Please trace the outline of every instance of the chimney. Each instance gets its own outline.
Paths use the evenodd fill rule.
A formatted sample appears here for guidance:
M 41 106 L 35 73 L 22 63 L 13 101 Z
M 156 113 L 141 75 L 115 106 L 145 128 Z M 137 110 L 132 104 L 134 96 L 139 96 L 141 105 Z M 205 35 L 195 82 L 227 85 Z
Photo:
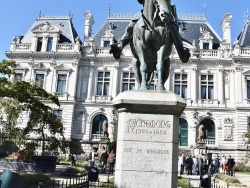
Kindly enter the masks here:
M 230 44 L 231 46 L 231 25 L 232 15 L 230 13 L 226 13 L 224 16 L 223 20 L 222 20 L 221 24 L 223 35 L 223 41 Z
M 93 23 L 94 25 L 94 20 L 92 15 L 90 11 L 88 11 L 84 14 L 85 22 L 85 27 L 84 32 L 85 30 L 84 37 L 86 39 L 87 39 L 91 37 L 92 29 Z

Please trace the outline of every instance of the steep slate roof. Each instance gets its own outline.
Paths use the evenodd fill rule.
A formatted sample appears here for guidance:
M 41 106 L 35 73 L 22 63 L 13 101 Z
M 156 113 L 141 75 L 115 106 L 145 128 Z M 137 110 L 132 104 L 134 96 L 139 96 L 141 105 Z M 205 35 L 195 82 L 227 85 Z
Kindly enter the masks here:
M 247 20 L 245 23 L 245 24 L 242 31 L 239 36 L 238 39 L 239 41 L 239 45 L 242 47 L 250 47 L 250 20 Z
M 47 22 L 51 25 L 55 26 L 61 31 L 59 43 L 75 43 L 75 39 L 78 35 L 73 25 L 71 16 L 61 16 L 63 17 L 57 16 L 40 16 L 42 17 L 38 17 L 35 22 L 24 36 L 22 40 L 20 41 L 23 43 L 32 43 L 32 41 L 33 35 L 31 30 L 37 26 Z
M 179 24 L 180 26 L 184 26 L 183 32 L 180 32 L 181 37 L 186 41 L 191 44 L 195 41 L 195 47 L 199 49 L 199 38 L 201 37 L 202 33 L 200 32 L 200 28 L 205 26 L 205 27 L 210 33 L 210 34 L 213 38 L 213 48 L 216 49 L 218 48 L 221 40 L 222 40 L 219 36 L 213 29 L 207 21 L 204 15 L 179 15 L 179 20 L 178 18 Z M 113 35 L 114 33 L 115 39 L 119 41 L 131 19 L 135 14 L 111 14 L 111 15 L 104 24 L 99 30 L 93 37 L 95 45 L 100 48 L 100 44 L 101 38 L 104 34 L 107 28 L 110 28 L 110 25 L 114 24 L 115 28 L 111 31 Z

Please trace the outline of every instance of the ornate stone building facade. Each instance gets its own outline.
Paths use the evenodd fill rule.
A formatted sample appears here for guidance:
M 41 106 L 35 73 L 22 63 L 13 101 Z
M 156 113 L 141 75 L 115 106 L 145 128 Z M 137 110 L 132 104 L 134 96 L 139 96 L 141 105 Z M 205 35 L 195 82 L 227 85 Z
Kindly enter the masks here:
M 112 133 L 114 129 L 114 114 L 111 102 L 113 98 L 123 91 L 137 89 L 137 87 L 131 62 L 132 55 L 129 46 L 125 47 L 120 60 L 116 60 L 109 53 L 109 45 L 120 39 L 133 14 L 110 14 L 106 22 L 100 28 L 95 35 L 91 36 L 92 27 L 94 23 L 93 15 L 89 12 L 85 12 L 85 30 L 84 39 L 80 40 L 73 26 L 71 16 L 65 17 L 39 17 L 24 36 L 14 37 L 10 49 L 5 55 L 10 59 L 15 60 L 19 65 L 15 68 L 17 77 L 27 80 L 31 80 L 48 91 L 57 94 L 61 103 L 61 107 L 55 110 L 55 115 L 63 118 L 66 138 L 80 143 L 82 149 L 86 151 L 102 142 L 102 122 L 107 119 L 109 136 L 112 140 Z M 203 124 L 205 128 L 205 140 L 208 153 L 218 153 L 222 155 L 231 155 L 238 161 L 245 156 L 245 147 L 242 135 L 250 128 L 250 47 L 249 23 L 247 19 L 239 37 L 231 45 L 231 28 L 230 24 L 232 16 L 226 13 L 221 23 L 223 38 L 218 35 L 207 21 L 205 15 L 189 15 L 178 15 L 179 31 L 184 40 L 184 45 L 190 49 L 191 55 L 189 62 L 185 64 L 181 63 L 175 50 L 171 54 L 171 66 L 169 78 L 165 85 L 168 90 L 180 95 L 186 100 L 187 106 L 180 119 L 179 125 L 175 125 L 179 130 L 179 145 L 181 151 L 188 151 L 196 145 L 199 125 Z M 150 89 L 154 89 L 157 84 L 157 73 L 150 85 Z

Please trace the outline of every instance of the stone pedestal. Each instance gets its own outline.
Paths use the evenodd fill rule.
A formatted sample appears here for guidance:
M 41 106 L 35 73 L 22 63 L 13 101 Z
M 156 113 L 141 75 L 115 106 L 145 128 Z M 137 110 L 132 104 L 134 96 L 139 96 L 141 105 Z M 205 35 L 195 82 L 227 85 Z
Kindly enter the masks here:
M 178 126 L 179 118 L 186 105 L 181 97 L 171 92 L 161 91 L 128 91 L 119 94 L 113 101 L 113 105 L 118 109 L 118 133 L 116 159 L 115 178 L 115 187 L 120 188 L 150 188 L 154 187 L 161 188 L 173 188 L 177 187 L 177 175 L 178 171 L 177 167 L 178 163 Z

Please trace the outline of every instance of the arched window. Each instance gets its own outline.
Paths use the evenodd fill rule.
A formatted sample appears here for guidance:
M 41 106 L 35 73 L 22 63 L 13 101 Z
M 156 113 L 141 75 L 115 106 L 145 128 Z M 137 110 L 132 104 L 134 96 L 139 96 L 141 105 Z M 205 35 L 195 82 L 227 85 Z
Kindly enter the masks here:
M 179 145 L 182 146 L 188 146 L 188 124 L 186 120 L 182 118 L 180 118 L 179 121 Z
M 102 129 L 102 125 L 104 120 L 107 120 L 107 117 L 104 115 L 98 115 L 94 117 L 92 125 L 92 134 L 97 134 L 101 135 L 103 131 Z
M 215 139 L 215 125 L 213 120 L 209 119 L 205 119 L 201 121 L 200 124 L 204 125 L 205 129 L 205 139 Z

